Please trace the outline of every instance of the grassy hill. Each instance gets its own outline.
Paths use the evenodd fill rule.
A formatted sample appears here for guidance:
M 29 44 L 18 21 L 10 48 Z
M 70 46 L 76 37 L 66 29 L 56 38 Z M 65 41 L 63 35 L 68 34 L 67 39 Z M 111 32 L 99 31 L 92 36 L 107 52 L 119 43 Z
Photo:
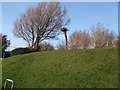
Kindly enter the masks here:
M 4 59 L 2 63 L 3 67 L 3 83 L 5 79 L 8 78 L 12 79 L 14 82 L 14 87 L 17 88 L 97 88 L 114 88 L 118 87 L 118 49 L 116 48 L 104 48 L 100 49 L 80 50 L 67 50 L 49 51 L 45 51 L 27 54 L 15 56 L 5 59 Z
M 0 59 L 0 90 L 2 86 L 2 61 Z

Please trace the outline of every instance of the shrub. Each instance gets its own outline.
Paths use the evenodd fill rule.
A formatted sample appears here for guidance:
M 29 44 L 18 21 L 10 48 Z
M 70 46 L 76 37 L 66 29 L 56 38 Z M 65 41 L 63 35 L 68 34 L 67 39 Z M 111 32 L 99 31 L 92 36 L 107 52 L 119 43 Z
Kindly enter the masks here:
M 11 51 L 11 56 L 17 55 L 24 54 L 32 52 L 33 51 L 28 48 L 17 48 Z
M 5 51 L 5 55 L 4 58 L 10 57 L 11 56 L 11 52 L 9 51 Z

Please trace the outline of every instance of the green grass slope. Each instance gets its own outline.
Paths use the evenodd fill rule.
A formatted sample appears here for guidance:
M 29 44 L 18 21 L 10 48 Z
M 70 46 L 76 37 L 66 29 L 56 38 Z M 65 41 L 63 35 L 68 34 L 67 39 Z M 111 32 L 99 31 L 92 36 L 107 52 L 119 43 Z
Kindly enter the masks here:
M 0 60 L 0 90 L 2 86 L 2 60 Z
M 33 53 L 22 55 L 14 56 L 3 60 L 2 64 L 3 66 L 3 85 L 6 78 L 8 78 L 12 79 L 14 82 L 14 87 L 17 88 L 114 88 L 118 87 L 118 49 L 116 48 L 102 48 L 104 49 L 100 49 L 80 50 L 66 50 L 50 51 L 46 51 Z

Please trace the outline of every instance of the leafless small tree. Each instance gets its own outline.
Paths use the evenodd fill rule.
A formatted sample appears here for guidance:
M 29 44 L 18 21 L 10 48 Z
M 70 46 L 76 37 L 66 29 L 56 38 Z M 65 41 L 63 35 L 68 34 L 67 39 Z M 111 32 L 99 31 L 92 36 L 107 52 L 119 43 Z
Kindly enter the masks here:
M 90 34 L 88 32 L 84 31 L 82 32 L 81 33 L 81 38 L 80 42 L 81 46 L 82 49 L 86 49 L 90 48 L 91 40 Z
M 53 50 L 55 49 L 53 45 L 47 42 L 44 42 L 39 44 L 39 49 L 40 51 Z
M 57 45 L 57 47 L 56 45 L 57 50 L 65 50 L 66 49 L 65 42 L 66 41 L 61 40 Z
M 120 34 L 118 37 L 118 47 L 120 47 Z
M 71 49 L 86 49 L 90 47 L 91 39 L 91 38 L 88 32 L 84 31 L 80 31 L 78 32 L 74 32 L 70 37 L 69 41 L 69 45 Z
M 78 32 L 74 32 L 71 36 L 70 34 L 69 41 L 69 48 L 72 49 L 76 49 L 80 48 L 80 38 L 81 40 L 80 33 Z
M 109 32 L 108 37 L 108 42 L 107 47 L 113 47 L 113 43 L 115 39 L 115 34 L 113 32 Z
M 100 23 L 96 24 L 98 25 L 92 27 L 91 30 L 91 38 L 92 36 L 91 43 L 92 47 L 97 48 L 110 47 L 112 47 L 112 44 L 115 38 L 115 34 L 113 32 L 106 28 Z
M 60 34 L 60 30 L 61 28 L 69 23 L 70 19 L 68 19 L 65 17 L 67 13 L 66 9 L 61 7 L 60 3 L 58 2 L 44 2 L 40 3 L 36 8 L 31 8 L 27 9 L 25 13 L 21 15 L 20 19 L 17 19 L 14 23 L 14 29 L 13 31 L 15 36 L 19 37 L 20 38 L 21 38 L 27 42 L 29 47 L 33 49 L 38 49 L 39 45 L 40 42 L 46 39 L 51 39 L 55 38 Z

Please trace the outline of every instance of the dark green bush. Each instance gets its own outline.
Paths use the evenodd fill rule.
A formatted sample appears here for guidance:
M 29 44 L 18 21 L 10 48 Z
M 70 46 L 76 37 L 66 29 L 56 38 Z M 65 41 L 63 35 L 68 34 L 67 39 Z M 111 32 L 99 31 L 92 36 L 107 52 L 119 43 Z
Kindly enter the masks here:
M 11 56 L 17 55 L 24 54 L 32 52 L 33 51 L 28 48 L 17 48 L 11 51 Z
M 5 51 L 5 55 L 4 58 L 10 57 L 11 56 L 11 52 L 9 51 Z

